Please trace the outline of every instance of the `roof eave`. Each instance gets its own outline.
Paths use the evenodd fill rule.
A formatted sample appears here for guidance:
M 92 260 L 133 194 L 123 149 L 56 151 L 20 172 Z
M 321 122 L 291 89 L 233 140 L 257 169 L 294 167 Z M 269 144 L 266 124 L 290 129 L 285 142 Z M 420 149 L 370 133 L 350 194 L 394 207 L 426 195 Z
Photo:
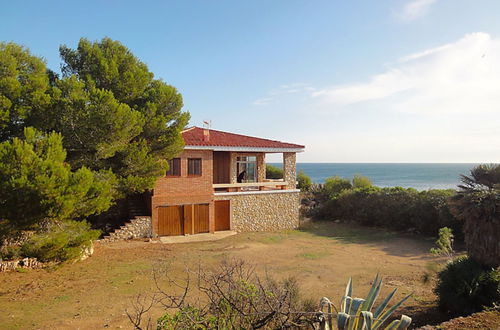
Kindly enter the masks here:
M 303 152 L 305 148 L 299 148 L 301 147 L 293 148 L 283 148 L 261 147 L 250 147 L 228 146 L 209 146 L 189 145 L 185 145 L 184 150 L 205 150 L 220 151 L 243 152 L 261 152 L 272 153 L 293 152 L 298 153 Z

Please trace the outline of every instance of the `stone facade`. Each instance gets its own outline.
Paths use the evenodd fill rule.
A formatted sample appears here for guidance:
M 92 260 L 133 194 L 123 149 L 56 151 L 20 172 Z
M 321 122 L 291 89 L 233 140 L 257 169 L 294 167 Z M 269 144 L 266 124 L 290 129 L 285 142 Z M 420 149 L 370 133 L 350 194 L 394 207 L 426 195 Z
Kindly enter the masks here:
M 283 153 L 283 177 L 284 181 L 288 183 L 287 188 L 288 189 L 296 189 L 296 153 Z
M 231 193 L 219 193 L 214 196 L 215 200 L 230 200 L 231 225 L 231 229 L 239 232 L 258 231 L 270 231 L 288 229 L 296 229 L 299 225 L 300 190 L 295 190 L 273 191 L 258 192 L 260 191 Z
M 151 217 L 144 216 L 140 216 L 131 220 L 107 236 L 100 241 L 108 242 L 120 240 L 125 240 L 129 239 L 142 238 L 152 237 L 152 226 Z
M 260 182 L 264 182 L 266 178 L 266 172 L 265 155 L 264 153 L 260 153 L 258 154 L 257 155 L 257 181 Z

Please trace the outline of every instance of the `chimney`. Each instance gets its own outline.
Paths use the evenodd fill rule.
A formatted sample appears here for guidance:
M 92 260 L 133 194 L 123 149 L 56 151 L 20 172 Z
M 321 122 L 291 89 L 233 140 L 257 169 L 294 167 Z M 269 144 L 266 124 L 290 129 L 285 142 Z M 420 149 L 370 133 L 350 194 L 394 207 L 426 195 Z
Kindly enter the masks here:
M 210 140 L 210 133 L 208 128 L 204 128 L 203 131 L 203 141 L 205 142 L 209 142 Z
M 209 142 L 210 140 L 210 131 L 209 131 L 211 123 L 210 121 L 204 121 L 203 136 L 203 141 L 205 142 Z

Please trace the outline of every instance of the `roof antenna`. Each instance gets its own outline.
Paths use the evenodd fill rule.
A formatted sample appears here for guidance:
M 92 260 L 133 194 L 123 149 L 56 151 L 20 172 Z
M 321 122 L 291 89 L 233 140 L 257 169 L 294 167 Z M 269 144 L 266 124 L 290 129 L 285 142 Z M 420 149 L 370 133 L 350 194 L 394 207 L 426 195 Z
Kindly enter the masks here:
M 211 124 L 211 120 L 204 120 L 203 123 L 203 141 L 205 142 L 209 142 L 210 138 L 210 132 Z

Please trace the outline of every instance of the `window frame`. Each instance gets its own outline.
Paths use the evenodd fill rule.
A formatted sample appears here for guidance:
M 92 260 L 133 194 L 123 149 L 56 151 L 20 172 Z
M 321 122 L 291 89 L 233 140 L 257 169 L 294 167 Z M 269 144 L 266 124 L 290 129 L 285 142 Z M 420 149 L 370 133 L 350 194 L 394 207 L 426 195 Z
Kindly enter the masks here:
M 187 175 L 190 177 L 195 177 L 202 176 L 203 170 L 202 162 L 202 158 L 198 157 L 187 158 Z M 196 169 L 196 167 L 192 167 L 190 163 L 192 163 L 193 162 L 199 162 L 199 173 L 191 173 L 191 169 Z
M 257 155 L 249 154 L 251 155 L 238 155 L 236 158 L 236 172 L 237 178 L 240 173 L 240 169 L 241 167 L 245 168 L 245 171 L 247 171 L 250 164 L 253 165 L 254 172 L 253 175 L 254 176 L 253 180 L 244 179 L 244 182 L 242 179 L 242 183 L 253 183 L 258 182 L 258 159 Z M 248 173 L 249 172 L 246 172 L 245 177 L 247 177 Z
M 168 160 L 169 165 L 169 169 L 166 173 L 166 176 L 169 177 L 180 177 L 182 172 L 181 167 L 181 158 L 174 158 L 170 160 Z M 178 171 L 178 174 L 175 173 L 176 171 L 175 172 L 176 168 Z M 176 162 L 178 166 L 176 167 Z

